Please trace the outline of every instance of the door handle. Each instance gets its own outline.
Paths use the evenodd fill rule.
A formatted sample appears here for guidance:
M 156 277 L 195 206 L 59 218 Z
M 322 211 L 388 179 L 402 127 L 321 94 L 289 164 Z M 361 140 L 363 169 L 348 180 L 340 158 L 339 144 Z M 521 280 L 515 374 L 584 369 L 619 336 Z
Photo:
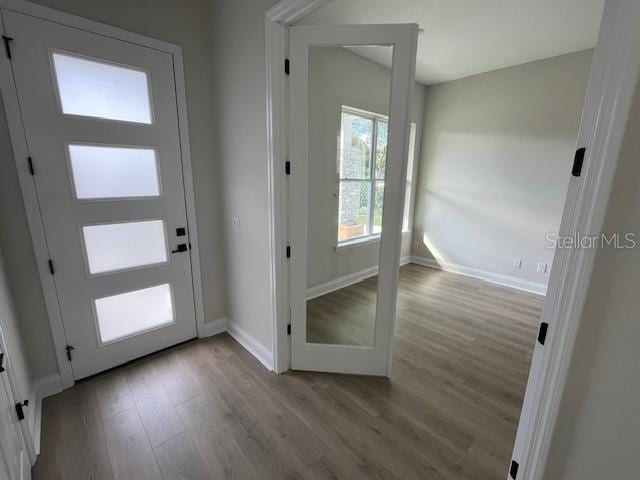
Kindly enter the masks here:
M 20 403 L 16 403 L 15 407 L 18 419 L 19 420 L 24 420 L 25 416 L 24 411 L 24 407 L 28 407 L 29 403 L 29 401 L 28 400 L 24 400 L 24 401 Z
M 171 251 L 171 253 L 177 253 L 184 252 L 188 250 L 186 242 L 181 244 L 178 244 L 176 249 Z

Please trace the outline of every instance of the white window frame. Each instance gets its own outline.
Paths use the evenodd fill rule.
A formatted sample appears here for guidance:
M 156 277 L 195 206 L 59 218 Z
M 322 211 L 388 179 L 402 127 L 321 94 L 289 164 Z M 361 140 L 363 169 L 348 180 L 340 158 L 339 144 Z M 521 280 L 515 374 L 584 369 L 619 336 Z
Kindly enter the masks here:
M 338 191 L 337 197 L 338 219 L 340 206 L 340 187 L 343 182 L 369 182 L 368 223 L 368 233 L 342 241 L 338 239 L 339 229 L 336 235 L 336 250 L 378 242 L 381 234 L 372 232 L 375 214 L 375 190 L 376 182 L 380 181 L 376 176 L 376 159 L 378 127 L 379 121 L 388 122 L 388 116 L 342 104 L 339 129 L 339 139 L 336 159 L 337 163 Z M 342 138 L 342 116 L 346 113 L 371 120 L 373 124 L 370 154 L 370 173 L 368 179 L 359 179 L 341 178 L 340 171 L 340 160 L 341 152 L 340 145 Z M 410 122 L 410 137 L 406 184 L 405 199 L 403 214 L 403 233 L 411 231 L 410 218 L 413 178 L 413 168 L 415 156 L 415 143 L 417 127 L 416 122 Z M 338 221 L 338 230 L 340 225 Z

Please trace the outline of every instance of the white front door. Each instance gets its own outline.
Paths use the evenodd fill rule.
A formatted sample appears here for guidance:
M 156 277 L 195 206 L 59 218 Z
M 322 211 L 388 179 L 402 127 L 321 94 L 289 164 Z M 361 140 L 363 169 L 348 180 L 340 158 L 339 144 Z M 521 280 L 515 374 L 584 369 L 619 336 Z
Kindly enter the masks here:
M 2 14 L 7 37 L 11 37 L 12 65 L 30 158 L 24 158 L 24 166 L 32 168 L 63 322 L 75 379 L 81 378 L 197 336 L 176 98 L 177 97 L 172 54 L 3 9 Z
M 414 76 L 418 26 L 413 24 L 389 25 L 298 26 L 289 28 L 290 75 L 290 184 L 291 288 L 291 364 L 293 369 L 388 376 L 390 372 L 395 315 L 409 132 L 409 105 Z

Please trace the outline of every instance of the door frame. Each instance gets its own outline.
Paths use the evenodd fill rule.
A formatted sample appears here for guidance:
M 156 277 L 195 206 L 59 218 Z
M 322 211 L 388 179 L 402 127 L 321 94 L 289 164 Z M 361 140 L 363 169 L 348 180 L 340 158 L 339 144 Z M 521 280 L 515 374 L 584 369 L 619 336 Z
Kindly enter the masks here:
M 204 326 L 204 311 L 193 180 L 187 117 L 187 108 L 182 51 L 180 46 L 118 28 L 106 24 L 31 3 L 25 0 L 0 0 L 0 9 L 10 10 L 45 20 L 171 54 L 173 59 L 180 147 L 182 158 L 182 169 L 185 197 L 187 224 L 191 246 L 190 253 L 197 333 L 199 338 L 207 335 Z M 29 153 L 11 62 L 4 53 L 0 51 L 0 89 L 2 93 L 16 166 L 44 298 L 55 349 L 61 388 L 66 389 L 74 384 L 73 373 L 65 351 L 67 342 L 54 279 L 49 270 L 48 261 L 50 257 L 34 179 L 29 172 L 26 160 Z M 4 25 L 0 25 L 0 30 L 4 35 Z
M 640 35 L 634 22 L 640 19 L 640 3 L 635 0 L 606 0 L 590 75 L 576 147 L 587 147 L 581 177 L 571 177 L 561 228 L 568 236 L 579 232 L 584 235 L 601 231 L 640 67 Z M 596 253 L 594 249 L 560 249 L 556 251 L 541 321 L 550 324 L 545 345 L 536 344 L 512 458 L 519 466 L 518 480 L 542 480 L 586 297 Z M 287 27 L 332 0 L 282 0 L 265 13 L 266 115 L 268 174 L 270 309 L 272 332 L 273 370 L 279 374 L 290 369 L 291 338 L 287 333 L 290 316 L 289 267 L 285 253 L 289 238 L 288 223 L 288 184 L 285 169 L 288 153 L 288 84 L 283 65 L 288 54 Z

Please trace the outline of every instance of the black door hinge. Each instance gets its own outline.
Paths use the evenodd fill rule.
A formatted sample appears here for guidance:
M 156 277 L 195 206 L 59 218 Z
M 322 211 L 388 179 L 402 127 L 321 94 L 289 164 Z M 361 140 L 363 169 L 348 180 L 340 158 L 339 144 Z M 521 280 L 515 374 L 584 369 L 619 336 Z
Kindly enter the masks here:
M 286 175 L 290 175 L 291 173 L 291 165 L 290 161 L 287 160 L 285 163 L 285 171 Z
M 540 327 L 538 335 L 538 342 L 542 345 L 546 344 L 545 343 L 546 337 L 548 329 L 548 323 L 544 322 L 540 323 Z
M 7 58 L 12 59 L 12 55 L 11 51 L 10 42 L 14 39 L 5 35 L 1 35 L 4 42 L 5 48 L 5 50 Z
M 288 246 L 286 248 L 286 258 L 290 258 L 291 256 L 291 248 L 292 247 Z
M 574 156 L 574 160 L 572 168 L 572 175 L 575 177 L 580 177 L 584 158 L 586 150 L 587 149 L 583 147 L 577 149 Z
M 5 371 L 4 362 L 4 353 L 0 353 L 0 373 L 4 372 Z
M 15 406 L 16 411 L 18 419 L 19 420 L 24 420 L 25 417 L 24 412 L 24 407 L 26 407 L 30 404 L 28 400 L 25 400 L 21 403 L 16 403 Z
M 66 351 L 66 355 L 69 362 L 73 361 L 72 360 L 72 355 L 71 353 L 74 349 L 74 347 L 70 345 L 66 345 L 65 349 Z
M 510 478 L 515 480 L 516 479 L 519 467 L 519 463 L 514 460 L 512 460 L 509 472 L 510 476 Z
M 54 275 L 55 273 L 54 265 L 52 260 L 50 258 L 48 261 L 48 267 L 51 275 Z
M 35 171 L 34 169 L 32 157 L 28 156 L 30 157 L 27 157 L 28 166 L 28 170 L 31 176 L 35 175 Z
M 285 59 L 284 62 L 284 70 L 286 75 L 289 75 L 290 73 L 290 61 L 289 59 Z
M 287 327 L 287 335 L 291 335 L 291 324 L 288 324 Z

